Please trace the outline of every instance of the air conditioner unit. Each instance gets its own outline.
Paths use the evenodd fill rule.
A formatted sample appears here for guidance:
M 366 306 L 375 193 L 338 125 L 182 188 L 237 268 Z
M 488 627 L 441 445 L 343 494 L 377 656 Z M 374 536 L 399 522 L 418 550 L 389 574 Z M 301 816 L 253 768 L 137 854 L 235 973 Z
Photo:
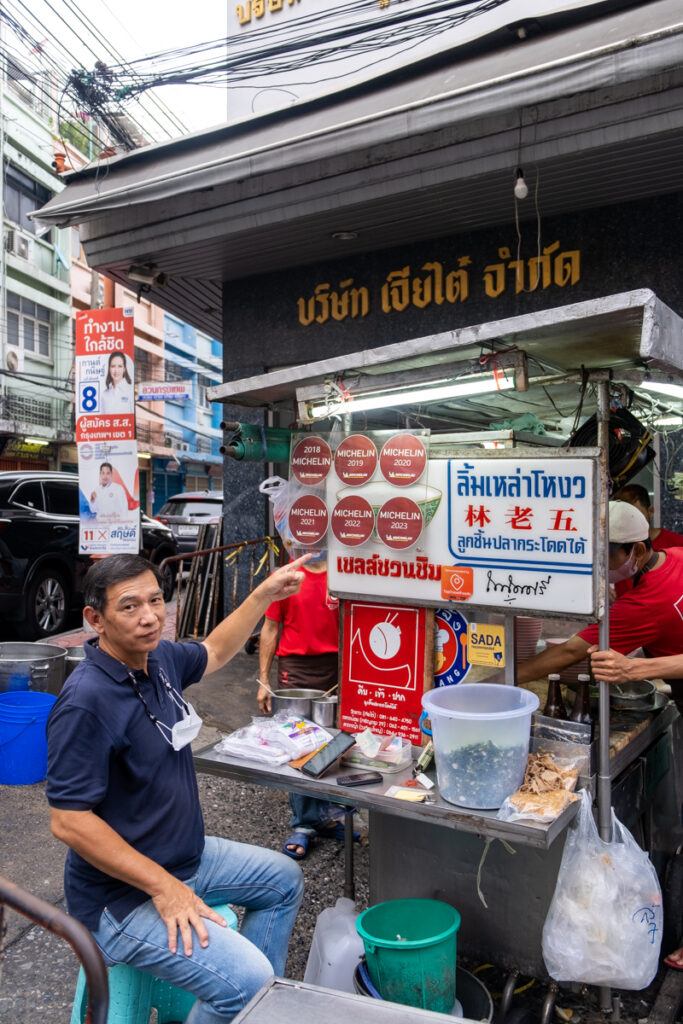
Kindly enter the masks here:
M 178 447 L 180 451 L 184 451 L 186 452 L 190 450 L 190 444 L 187 442 L 180 442 L 180 443 Z
M 13 373 L 22 372 L 24 369 L 24 351 L 19 347 L 7 344 L 5 348 L 4 363 L 5 369 Z
M 31 257 L 31 243 L 28 237 L 18 234 L 16 237 L 16 245 L 15 252 L 17 256 L 28 261 Z

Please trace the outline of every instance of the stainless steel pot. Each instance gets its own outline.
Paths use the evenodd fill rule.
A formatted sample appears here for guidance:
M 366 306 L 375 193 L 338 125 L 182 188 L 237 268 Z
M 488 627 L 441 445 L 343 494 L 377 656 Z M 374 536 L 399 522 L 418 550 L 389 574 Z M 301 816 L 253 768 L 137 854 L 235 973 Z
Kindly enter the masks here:
M 272 712 L 286 711 L 310 719 L 312 714 L 312 700 L 324 696 L 324 691 L 316 689 L 293 689 L 274 689 L 271 699 Z
M 79 646 L 66 649 L 65 670 L 65 679 L 68 678 L 71 673 L 85 658 L 85 652 L 83 647 Z
M 315 723 L 323 727 L 334 727 L 336 724 L 336 719 L 338 700 L 337 696 L 332 696 L 322 699 L 314 699 L 312 702 L 312 718 Z
M 61 690 L 65 676 L 66 649 L 54 645 L 35 643 L 6 642 L 0 644 L 0 692 L 16 689 L 30 689 L 58 695 Z

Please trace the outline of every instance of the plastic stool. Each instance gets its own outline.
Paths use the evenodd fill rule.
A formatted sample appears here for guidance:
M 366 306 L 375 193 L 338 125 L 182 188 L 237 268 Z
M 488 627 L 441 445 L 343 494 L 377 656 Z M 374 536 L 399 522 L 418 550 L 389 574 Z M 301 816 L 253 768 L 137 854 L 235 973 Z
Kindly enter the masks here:
M 148 1024 L 152 1008 L 157 1010 L 158 1024 L 167 1024 L 171 1021 L 185 1021 L 195 1001 L 194 995 L 152 975 L 126 964 L 118 964 L 108 969 L 109 994 L 110 1000 L 107 1024 Z M 84 971 L 80 968 L 70 1024 L 84 1024 L 87 1008 L 87 990 Z M 228 927 L 237 930 L 238 924 L 237 917 L 228 905 L 217 905 L 214 909 L 226 920 Z

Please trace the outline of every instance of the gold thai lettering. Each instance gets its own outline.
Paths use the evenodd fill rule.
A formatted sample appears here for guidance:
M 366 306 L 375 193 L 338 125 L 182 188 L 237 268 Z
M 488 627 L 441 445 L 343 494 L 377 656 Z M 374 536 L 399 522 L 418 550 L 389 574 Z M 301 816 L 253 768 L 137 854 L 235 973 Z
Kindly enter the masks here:
M 401 312 L 408 308 L 410 301 L 410 266 L 405 266 L 399 270 L 389 272 L 381 291 L 381 299 L 382 309 L 386 314 L 393 311 Z
M 299 4 L 301 0 L 288 0 L 285 6 L 285 0 L 245 0 L 245 2 L 236 5 L 236 15 L 240 25 L 247 25 L 251 23 L 252 19 L 261 20 L 267 12 L 269 14 L 275 14 L 285 9 L 293 7 Z
M 402 313 L 411 308 L 421 310 L 436 306 L 466 302 L 472 294 L 472 259 L 468 254 L 457 258 L 455 265 L 433 260 L 427 261 L 414 271 L 410 264 L 389 271 L 379 290 L 380 308 L 384 314 Z M 483 292 L 489 298 L 496 299 L 505 293 L 533 292 L 540 289 L 573 287 L 581 280 L 581 250 L 560 250 L 561 241 L 555 240 L 543 248 L 541 253 L 527 259 L 515 258 L 509 246 L 498 247 L 498 261 L 485 264 L 482 274 Z M 317 284 L 309 298 L 301 297 L 297 300 L 299 323 L 303 326 L 327 323 L 330 319 L 339 322 L 367 317 L 376 300 L 367 287 L 355 285 L 353 277 L 340 281 L 335 290 L 328 282 Z

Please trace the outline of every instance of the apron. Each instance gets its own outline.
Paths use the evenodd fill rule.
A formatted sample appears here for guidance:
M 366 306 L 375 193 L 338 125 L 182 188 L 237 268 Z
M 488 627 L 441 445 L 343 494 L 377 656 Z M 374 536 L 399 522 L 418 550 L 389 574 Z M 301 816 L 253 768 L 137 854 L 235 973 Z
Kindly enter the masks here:
M 338 682 L 338 652 L 332 652 L 323 654 L 311 655 L 287 655 L 278 657 L 278 688 L 304 688 L 317 689 L 325 691 Z

